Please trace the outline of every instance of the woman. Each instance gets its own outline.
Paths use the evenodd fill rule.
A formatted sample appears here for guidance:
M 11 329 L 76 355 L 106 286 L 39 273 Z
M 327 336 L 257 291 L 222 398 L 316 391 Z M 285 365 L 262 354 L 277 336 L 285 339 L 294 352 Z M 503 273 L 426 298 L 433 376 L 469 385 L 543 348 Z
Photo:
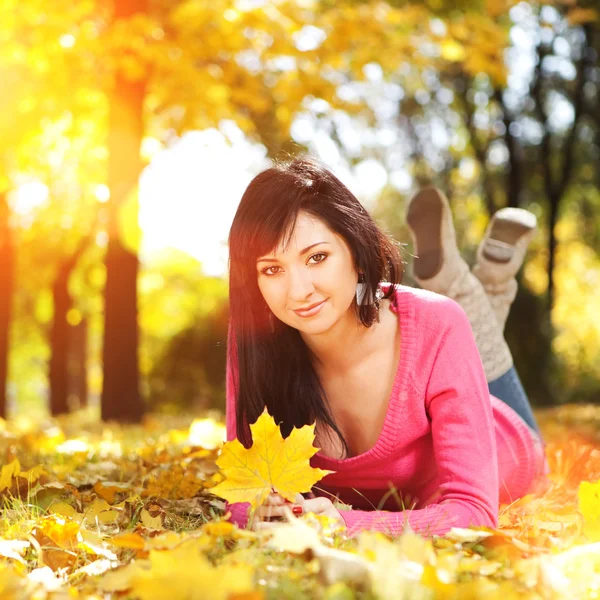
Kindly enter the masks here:
M 312 466 L 335 471 L 317 484 L 312 498 L 298 497 L 293 514 L 311 511 L 338 519 L 351 535 L 366 528 L 398 535 L 408 522 L 414 531 L 440 535 L 452 527 L 497 526 L 499 501 L 510 501 L 527 493 L 544 466 L 543 447 L 503 338 L 501 321 L 514 286 L 493 278 L 503 269 L 510 280 L 520 265 L 530 230 L 515 234 L 514 227 L 497 226 L 489 230 L 478 261 L 479 277 L 505 304 L 490 301 L 480 280 L 469 271 L 457 252 L 446 198 L 433 189 L 422 191 L 411 203 L 407 218 L 415 239 L 417 281 L 447 295 L 401 286 L 402 262 L 396 243 L 383 234 L 356 198 L 337 178 L 313 159 L 302 158 L 268 169 L 253 179 L 242 197 L 230 231 L 230 326 L 227 373 L 227 436 L 251 444 L 249 427 L 266 407 L 287 436 L 291 429 L 315 422 L 317 454 L 311 460 Z M 270 519 L 283 515 L 283 500 L 275 493 L 254 514 L 254 528 L 274 526 Z M 245 524 L 248 505 L 231 505 L 234 521 Z M 352 506 L 352 510 L 337 510 L 332 498 Z M 483 342 L 482 360 L 473 333 Z M 502 399 L 489 395 L 492 388 Z

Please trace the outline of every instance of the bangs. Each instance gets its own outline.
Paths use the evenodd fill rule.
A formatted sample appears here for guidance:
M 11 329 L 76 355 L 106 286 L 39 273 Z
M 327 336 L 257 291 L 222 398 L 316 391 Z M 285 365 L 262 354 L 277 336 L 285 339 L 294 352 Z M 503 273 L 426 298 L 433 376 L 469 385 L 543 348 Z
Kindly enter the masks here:
M 253 231 L 249 232 L 248 245 L 248 250 L 245 259 L 254 267 L 258 258 L 275 253 L 276 250 L 286 251 L 289 245 L 296 223 L 300 208 L 298 207 L 294 212 L 289 212 L 278 219 L 272 219 L 261 224 L 257 224 Z
M 310 213 L 310 206 L 314 200 L 314 191 L 306 183 L 300 184 L 288 175 L 280 173 L 274 178 L 271 170 L 271 181 L 265 182 L 267 172 L 259 175 L 249 187 L 243 197 L 230 232 L 230 253 L 232 260 L 250 270 L 255 272 L 257 259 L 280 249 L 284 251 L 288 248 L 300 211 L 305 210 Z

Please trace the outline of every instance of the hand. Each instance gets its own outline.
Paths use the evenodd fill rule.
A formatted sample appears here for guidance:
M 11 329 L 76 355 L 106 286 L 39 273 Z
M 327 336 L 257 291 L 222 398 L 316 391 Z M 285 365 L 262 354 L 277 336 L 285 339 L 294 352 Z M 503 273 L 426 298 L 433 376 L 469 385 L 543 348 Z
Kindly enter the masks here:
M 271 493 L 267 498 L 263 505 L 259 506 L 255 512 L 251 524 L 251 528 L 256 531 L 277 527 L 285 516 L 291 514 L 297 516 L 310 512 L 320 515 L 326 516 L 339 521 L 340 525 L 346 525 L 340 513 L 329 499 L 324 497 L 313 497 L 306 500 L 301 494 L 297 494 L 295 503 L 290 503 L 277 493 Z M 272 521 L 276 518 L 276 522 Z

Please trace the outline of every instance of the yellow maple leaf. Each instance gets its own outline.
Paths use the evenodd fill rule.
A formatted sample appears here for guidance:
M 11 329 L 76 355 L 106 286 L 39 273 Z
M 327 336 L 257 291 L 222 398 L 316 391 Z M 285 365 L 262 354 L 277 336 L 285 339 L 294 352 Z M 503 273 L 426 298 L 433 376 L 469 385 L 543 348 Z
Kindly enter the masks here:
M 204 555 L 202 545 L 198 540 L 190 539 L 169 551 L 150 550 L 148 560 L 141 560 L 131 563 L 124 568 L 110 572 L 100 582 L 100 587 L 107 591 L 118 591 L 131 590 L 132 594 L 143 600 L 161 600 L 165 598 L 210 598 L 214 600 L 226 600 L 235 594 L 251 593 L 253 586 L 253 568 L 247 565 L 239 565 L 235 566 L 225 565 L 214 567 Z M 182 565 L 188 566 L 182 569 Z
M 42 475 L 45 474 L 45 470 L 43 466 L 39 465 L 27 471 L 22 471 L 20 463 L 18 459 L 14 459 L 12 462 L 2 467 L 0 471 L 0 492 L 11 488 L 13 484 L 13 479 L 19 477 L 27 480 L 28 484 L 30 485 Z
M 20 464 L 17 458 L 10 463 L 2 467 L 0 471 L 0 492 L 6 489 L 11 487 L 12 482 L 12 478 L 18 476 L 20 472 Z
M 579 486 L 578 491 L 578 509 L 584 519 L 584 526 L 583 530 L 587 538 L 591 541 L 600 541 L 600 481 L 594 483 L 586 481 L 582 481 Z
M 236 439 L 225 444 L 216 462 L 227 479 L 209 490 L 230 502 L 250 502 L 252 509 L 263 503 L 272 489 L 291 502 L 295 501 L 296 494 L 310 491 L 312 486 L 331 471 L 317 469 L 310 466 L 309 459 L 320 449 L 313 447 L 314 436 L 314 424 L 293 429 L 290 435 L 284 440 L 278 427 L 266 409 L 255 423 L 250 425 L 253 444 L 248 450 Z

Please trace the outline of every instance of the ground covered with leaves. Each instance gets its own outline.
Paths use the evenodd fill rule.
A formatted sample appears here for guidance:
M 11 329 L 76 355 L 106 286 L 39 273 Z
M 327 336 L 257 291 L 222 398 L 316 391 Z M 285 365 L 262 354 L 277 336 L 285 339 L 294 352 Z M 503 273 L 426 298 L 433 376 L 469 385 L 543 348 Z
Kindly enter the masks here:
M 425 539 L 408 531 L 396 539 L 367 532 L 349 540 L 326 519 L 308 514 L 281 525 L 275 534 L 240 530 L 227 521 L 225 502 L 210 491 L 225 479 L 216 464 L 224 431 L 219 420 L 148 417 L 142 426 L 118 427 L 99 423 L 82 413 L 60 420 L 34 424 L 24 419 L 0 423 L 0 599 L 69 599 L 73 598 L 208 599 L 238 600 L 283 599 L 370 600 L 454 598 L 598 598 L 600 570 L 600 407 L 567 406 L 537 414 L 547 445 L 546 453 L 551 468 L 549 489 L 501 507 L 499 529 L 454 529 L 445 536 Z

